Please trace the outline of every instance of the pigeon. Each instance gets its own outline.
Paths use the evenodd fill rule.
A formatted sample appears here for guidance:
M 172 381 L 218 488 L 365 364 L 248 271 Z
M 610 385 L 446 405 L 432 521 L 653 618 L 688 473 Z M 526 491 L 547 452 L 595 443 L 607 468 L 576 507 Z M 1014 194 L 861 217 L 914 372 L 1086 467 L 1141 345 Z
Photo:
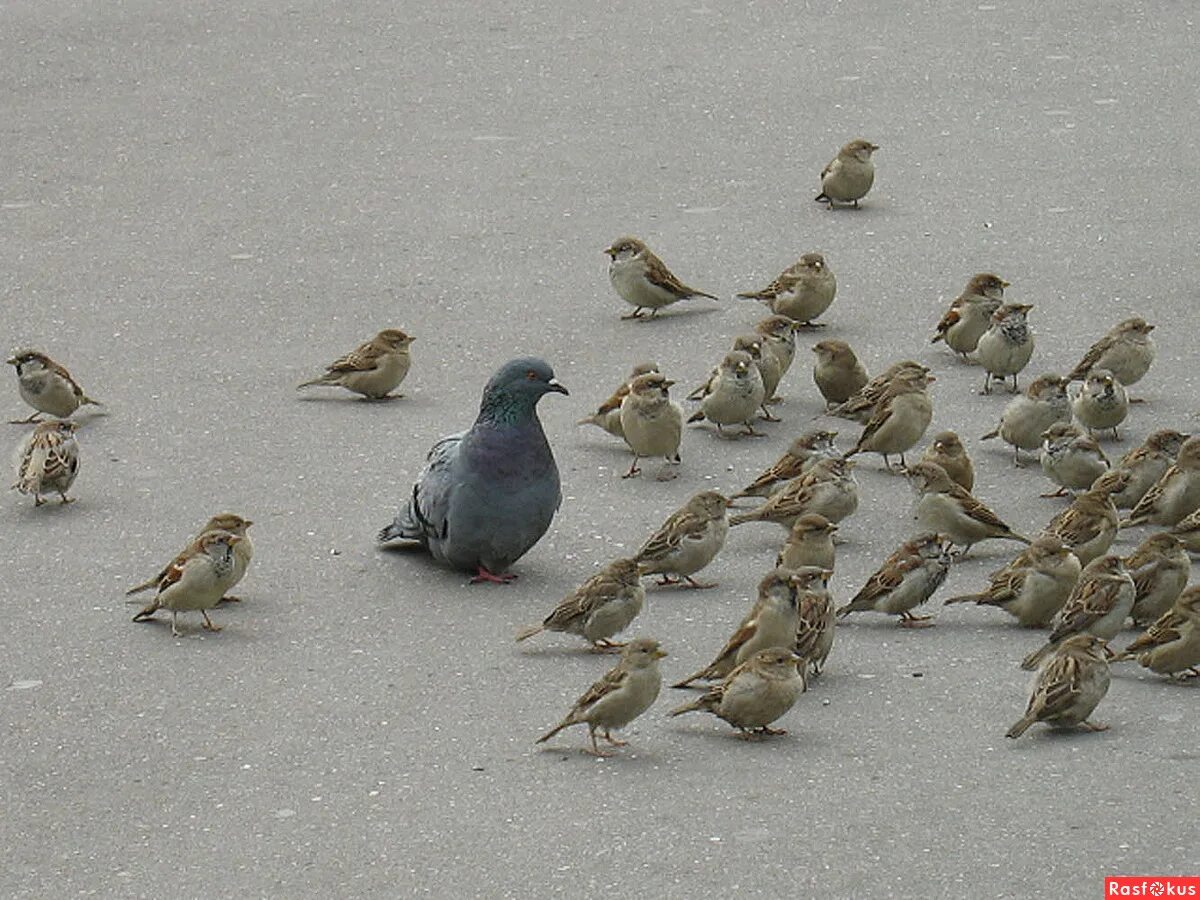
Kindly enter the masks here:
M 559 472 L 536 411 L 536 403 L 548 392 L 568 394 L 545 361 L 530 356 L 510 360 L 495 373 L 484 389 L 479 415 L 470 430 L 440 439 L 431 449 L 408 499 L 392 523 L 379 532 L 380 543 L 403 539 L 423 546 L 438 563 L 475 573 L 472 582 L 508 583 L 517 576 L 507 570 L 545 534 L 562 500 Z

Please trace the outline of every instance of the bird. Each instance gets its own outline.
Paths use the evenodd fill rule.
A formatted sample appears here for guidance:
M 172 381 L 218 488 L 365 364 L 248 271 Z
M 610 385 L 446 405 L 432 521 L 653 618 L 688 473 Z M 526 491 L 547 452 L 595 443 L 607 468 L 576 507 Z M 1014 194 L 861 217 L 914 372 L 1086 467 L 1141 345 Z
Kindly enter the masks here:
M 621 405 L 625 397 L 629 392 L 632 381 L 639 376 L 660 371 L 658 365 L 652 361 L 635 364 L 630 375 L 613 393 L 609 398 L 602 403 L 592 415 L 579 419 L 576 425 L 593 424 L 615 437 L 624 438 L 620 418 Z
M 738 293 L 738 297 L 758 300 L 763 303 L 775 314 L 787 317 L 802 327 L 822 327 L 826 324 L 814 321 L 828 310 L 836 296 L 837 286 L 836 277 L 822 253 L 810 252 L 804 254 L 765 288 L 759 291 Z
M 386 329 L 329 365 L 325 373 L 315 379 L 301 383 L 298 389 L 314 386 L 337 386 L 358 394 L 368 400 L 381 400 L 404 396 L 391 394 L 408 375 L 411 362 L 410 347 L 415 339 L 400 329 Z
M 834 536 L 839 526 L 819 513 L 807 513 L 796 518 L 791 527 L 787 538 L 776 559 L 776 568 L 798 569 L 814 566 L 833 571 L 835 560 Z
M 814 569 L 799 571 L 776 569 L 768 573 L 759 583 L 757 600 L 710 664 L 671 686 L 675 688 L 685 688 L 698 680 L 713 681 L 723 679 L 736 667 L 760 650 L 776 647 L 790 650 L 795 638 L 798 622 L 798 607 L 799 591 L 807 587 L 813 580 L 823 578 L 822 570 Z
M 1131 509 L 1157 482 L 1172 464 L 1188 436 L 1172 429 L 1158 429 L 1147 436 L 1141 445 L 1131 450 L 1118 460 L 1116 467 L 1129 475 L 1129 483 L 1127 487 L 1112 497 L 1117 509 Z
M 663 524 L 642 546 L 634 558 L 642 575 L 660 574 L 659 585 L 682 585 L 693 588 L 711 588 L 716 584 L 699 582 L 693 576 L 709 564 L 725 544 L 729 526 L 727 511 L 730 500 L 716 491 L 703 491 L 690 498 L 685 505 L 671 514 Z
M 15 455 L 17 478 L 11 488 L 25 494 L 33 494 L 36 507 L 46 503 L 41 494 L 53 491 L 58 493 L 63 505 L 75 502 L 66 495 L 76 479 L 79 468 L 79 448 L 75 433 L 78 427 L 76 422 L 60 419 L 51 419 L 39 423 L 18 447 Z
M 827 415 L 848 419 L 864 425 L 868 423 L 882 401 L 894 386 L 907 383 L 920 384 L 930 371 L 927 367 L 913 360 L 905 360 L 896 363 L 874 378 L 846 401 L 827 411 Z
M 1027 314 L 1033 307 L 1028 304 L 1004 304 L 993 313 L 989 327 L 979 339 L 975 353 L 986 371 L 983 393 L 990 394 L 992 379 L 1003 381 L 1008 377 L 1012 377 L 1012 393 L 1018 393 L 1017 375 L 1029 364 L 1034 348 L 1034 336 L 1028 325 Z
M 911 611 L 928 600 L 946 579 L 950 564 L 949 545 L 945 536 L 926 531 L 902 543 L 886 560 L 849 602 L 837 610 L 837 616 L 842 617 L 856 611 L 875 611 L 899 616 L 898 626 L 906 628 L 927 627 L 932 626 L 931 617 L 914 615 Z
M 980 337 L 988 330 L 992 315 L 1002 306 L 1004 290 L 1011 284 L 993 273 L 978 273 L 972 277 L 961 294 L 953 301 L 938 323 L 931 343 L 943 341 L 965 361 L 969 359 L 968 354 L 976 350 Z
M 766 736 L 787 734 L 784 729 L 771 728 L 772 724 L 788 712 L 805 689 L 804 679 L 796 667 L 800 659 L 784 647 L 774 647 L 758 651 L 698 697 L 671 710 L 669 715 L 673 717 L 696 711 L 710 712 L 738 729 L 738 737 L 745 739 L 760 739 Z
M 795 337 L 798 324 L 787 316 L 771 315 L 755 324 L 754 331 L 762 338 L 764 351 L 772 353 L 779 364 L 780 380 L 788 372 L 794 360 L 796 348 Z M 767 402 L 776 402 L 781 399 L 776 394 L 767 397 Z
M 729 351 L 706 384 L 690 395 L 688 399 L 700 399 L 700 409 L 687 418 L 689 423 L 710 420 L 717 426 L 718 433 L 724 436 L 724 426 L 743 424 L 742 436 L 763 436 L 752 427 L 756 412 L 762 406 L 766 395 L 761 375 L 751 356 L 743 351 Z
M 805 472 L 820 460 L 837 454 L 833 443 L 838 433 L 822 430 L 814 430 L 804 434 L 794 440 L 782 456 L 753 480 L 747 487 L 732 495 L 731 500 L 754 496 L 765 497 L 777 492 L 789 481 Z
M 823 569 L 798 596 L 797 609 L 798 615 L 796 637 L 791 649 L 801 661 L 801 671 L 816 676 L 820 675 L 834 643 L 836 620 L 835 608 L 828 587 L 828 580 L 833 574 L 831 569 Z M 796 567 L 795 571 L 807 574 L 808 567 Z
M 874 183 L 875 167 L 871 156 L 881 147 L 863 139 L 855 139 L 844 145 L 835 157 L 821 171 L 821 192 L 813 200 L 826 203 L 828 209 L 832 210 L 836 203 L 850 203 L 857 209 L 860 201 L 870 190 Z
M 642 319 L 642 309 L 651 310 L 648 320 L 655 318 L 660 310 L 682 300 L 699 297 L 717 300 L 716 296 L 692 288 L 682 283 L 648 247 L 645 243 L 636 237 L 627 236 L 616 239 L 604 252 L 610 257 L 609 276 L 615 292 L 626 302 L 634 307 L 634 312 L 620 317 L 624 319 Z
M 931 463 L 918 463 L 908 468 L 907 473 L 918 495 L 916 514 L 920 528 L 946 535 L 952 543 L 963 546 L 960 556 L 965 556 L 974 544 L 990 538 L 1013 540 L 1029 545 L 1031 540 L 1015 532 L 988 507 L 951 479 L 941 467 Z
M 1107 369 L 1093 368 L 1084 379 L 1083 388 L 1072 404 L 1075 418 L 1093 434 L 1097 431 L 1111 429 L 1114 440 L 1119 440 L 1118 427 L 1127 418 L 1129 405 L 1127 394 L 1122 384 Z
M 1082 381 L 1092 369 L 1100 368 L 1108 370 L 1126 387 L 1140 381 L 1149 369 L 1156 355 L 1156 348 L 1150 334 L 1156 328 L 1138 316 L 1120 322 L 1089 348 L 1080 361 L 1071 371 L 1068 376 L 1071 381 Z
M 831 339 L 818 342 L 811 348 L 816 357 L 813 369 L 813 379 L 828 407 L 844 403 L 865 387 L 869 380 L 869 374 L 848 343 L 840 340 Z
M 1067 391 L 1069 380 L 1054 374 L 1043 374 L 1030 383 L 1023 395 L 1014 398 L 1005 406 L 998 428 L 982 436 L 981 440 L 989 440 L 998 437 L 1014 448 L 1014 466 L 1022 467 L 1020 450 L 1035 451 L 1042 445 L 1044 433 L 1056 423 L 1070 423 L 1072 413 Z
M 731 350 L 744 352 L 750 355 L 758 369 L 763 385 L 764 399 L 759 407 L 761 416 L 765 421 L 780 421 L 767 408 L 767 398 L 772 397 L 783 373 L 778 359 L 771 351 L 764 351 L 764 342 L 759 334 L 750 335 L 740 335 L 734 339 Z
M 1087 489 L 1110 468 L 1110 462 L 1094 438 L 1073 424 L 1057 422 L 1044 433 L 1040 461 L 1044 473 L 1059 486 L 1056 492 L 1042 494 L 1043 497 L 1064 496 L 1070 491 Z
M 935 381 L 934 376 L 913 371 L 906 376 L 901 376 L 886 392 L 866 425 L 855 446 L 847 453 L 847 457 L 866 451 L 879 453 L 883 458 L 885 470 L 901 471 L 907 466 L 903 455 L 920 441 L 932 419 L 932 402 L 927 392 L 928 385 Z M 888 455 L 900 455 L 900 470 L 892 469 Z
M 103 405 L 86 395 L 67 369 L 43 353 L 35 350 L 20 350 L 5 362 L 15 367 L 20 395 L 27 404 L 34 408 L 35 412 L 24 420 L 12 420 L 10 424 L 29 424 L 35 422 L 42 413 L 62 419 L 71 415 L 82 405 Z
M 1021 664 L 1021 669 L 1032 670 L 1062 642 L 1071 636 L 1087 633 L 1108 642 L 1120 631 L 1132 608 L 1136 591 L 1133 581 L 1119 556 L 1106 554 L 1085 565 L 1080 577 L 1067 600 L 1056 616 L 1046 644 L 1026 657 Z
M 852 472 L 855 464 L 852 460 L 830 458 L 820 461 L 804 474 L 794 478 L 755 509 L 734 515 L 730 519 L 730 525 L 735 526 L 748 522 L 772 522 L 790 530 L 794 522 L 805 513 L 817 513 L 834 523 L 840 522 L 857 510 L 859 500 L 858 487 Z
M 982 592 L 951 597 L 943 605 L 973 602 L 981 606 L 994 606 L 1013 616 L 1024 627 L 1046 627 L 1067 600 L 1082 570 L 1079 560 L 1057 536 L 1040 535 L 1012 561 L 989 576 L 989 586 Z
M 1173 676 L 1177 674 L 1200 675 L 1200 586 L 1194 586 L 1184 591 L 1169 610 L 1162 614 L 1148 629 L 1114 657 L 1114 662 L 1136 659 L 1142 666 L 1158 674 Z
M 171 611 L 171 635 L 178 637 L 177 616 L 180 611 L 200 611 L 203 618 L 203 628 L 214 632 L 222 630 L 209 619 L 208 611 L 219 603 L 233 583 L 238 568 L 233 549 L 243 539 L 226 531 L 210 531 L 201 536 L 196 543 L 173 561 L 158 584 L 155 598 L 132 618 L 134 622 L 149 621 L 160 608 Z
M 1108 691 L 1111 676 L 1105 653 L 1105 639 L 1084 633 L 1065 640 L 1055 649 L 1052 656 L 1036 677 L 1026 712 L 1005 734 L 1010 738 L 1018 738 L 1033 724 L 1040 721 L 1055 727 L 1081 726 L 1092 732 L 1107 730 L 1107 725 L 1092 722 L 1088 719 Z
M 638 462 L 640 458 L 661 456 L 669 463 L 678 464 L 684 417 L 681 407 L 670 399 L 669 388 L 676 383 L 659 373 L 650 373 L 638 376 L 631 382 L 629 392 L 622 401 L 620 412 L 622 435 L 635 456 L 630 468 L 622 477 L 629 478 L 639 474 Z M 675 473 L 664 466 L 656 478 L 661 481 L 670 480 L 676 477 Z
M 637 562 L 628 558 L 618 558 L 607 564 L 561 601 L 544 619 L 540 625 L 523 628 L 517 633 L 516 641 L 520 642 L 547 631 L 574 634 L 586 639 L 594 652 L 610 652 L 619 650 L 626 645 L 612 641 L 613 637 L 627 628 L 642 610 L 645 596 Z
M 1149 536 L 1129 555 L 1124 558 L 1124 564 L 1134 582 L 1136 593 L 1130 615 L 1135 625 L 1146 626 L 1168 611 L 1175 603 L 1186 586 L 1190 575 L 1191 561 L 1185 548 L 1175 536 L 1167 532 L 1158 532 Z
M 921 456 L 920 462 L 930 462 L 941 466 L 953 481 L 968 491 L 972 490 L 975 476 L 973 464 L 959 436 L 953 431 L 944 431 L 937 434 Z
M 175 558 L 151 578 L 127 590 L 126 595 L 131 596 L 158 586 L 175 565 L 180 565 L 188 557 L 197 551 L 201 539 L 210 532 L 227 532 L 238 536 L 240 540 L 233 545 L 234 569 L 230 575 L 227 590 L 231 589 L 242 580 L 253 558 L 253 546 L 247 530 L 254 522 L 234 513 L 220 513 L 211 517 Z M 226 594 L 220 599 L 230 602 L 240 602 L 240 598 Z
M 658 661 L 668 656 L 655 639 L 639 638 L 628 643 L 623 649 L 620 662 L 582 694 L 559 724 L 537 739 L 536 743 L 544 743 L 564 729 L 577 724 L 587 724 L 592 754 L 602 757 L 610 754 L 598 747 L 597 734 L 614 746 L 627 746 L 626 742 L 614 738 L 610 731 L 625 727 L 651 707 L 660 693 L 662 679 Z
M 417 543 L 442 565 L 474 572 L 473 582 L 511 582 L 516 576 L 507 570 L 545 534 L 562 500 L 558 468 L 536 412 L 536 404 L 547 392 L 569 394 L 545 361 L 532 357 L 519 357 L 504 364 L 485 385 L 479 414 L 470 430 L 440 439 L 431 449 L 409 497 L 392 523 L 381 530 L 378 539 L 383 544 L 397 539 Z
M 1200 508 L 1183 519 L 1169 530 L 1189 552 L 1195 554 L 1200 554 Z
M 1128 518 L 1120 523 L 1121 528 L 1144 524 L 1151 524 L 1163 527 L 1173 526 L 1200 507 L 1200 436 L 1194 436 L 1187 439 L 1181 447 L 1175 462 L 1135 505 Z
M 1119 492 L 1127 482 L 1127 475 L 1117 470 L 1110 470 L 1095 481 L 1089 490 L 1077 496 L 1070 505 L 1056 514 L 1042 530 L 1042 535 L 1054 535 L 1070 548 L 1084 566 L 1108 552 L 1116 536 L 1118 527 L 1118 513 L 1111 499 L 1114 492 Z

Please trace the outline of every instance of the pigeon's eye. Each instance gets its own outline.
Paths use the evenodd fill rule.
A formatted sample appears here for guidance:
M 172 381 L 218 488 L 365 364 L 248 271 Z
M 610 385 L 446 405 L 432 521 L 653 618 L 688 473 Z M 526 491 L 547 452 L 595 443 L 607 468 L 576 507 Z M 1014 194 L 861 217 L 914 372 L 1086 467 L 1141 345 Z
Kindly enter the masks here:
M 538 379 L 537 373 L 533 370 L 528 370 L 526 373 L 526 379 L 533 381 Z

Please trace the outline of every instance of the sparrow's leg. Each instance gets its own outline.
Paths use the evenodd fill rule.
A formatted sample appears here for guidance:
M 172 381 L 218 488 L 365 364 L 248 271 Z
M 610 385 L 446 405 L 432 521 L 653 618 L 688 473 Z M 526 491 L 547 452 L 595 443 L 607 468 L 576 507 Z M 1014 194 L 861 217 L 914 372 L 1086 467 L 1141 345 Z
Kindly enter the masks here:
M 640 319 L 642 307 L 636 307 L 634 311 L 631 313 L 623 315 L 620 318 L 623 320 L 627 320 Z
M 908 612 L 900 613 L 899 627 L 906 628 L 921 628 L 934 627 L 935 623 L 931 621 L 932 616 L 918 616 Z
M 227 602 L 238 603 L 242 602 L 241 598 L 237 596 L 231 595 L 225 595 L 217 602 L 222 603 Z
M 707 589 L 717 587 L 717 582 L 701 582 L 696 580 L 690 576 L 684 576 L 688 587 L 692 589 Z
M 1086 720 L 1081 723 L 1080 727 L 1091 732 L 1101 732 L 1109 729 L 1109 725 L 1102 723 L 1091 722 Z
M 627 746 L 628 742 L 612 737 L 610 732 L 608 729 L 604 729 L 603 734 L 604 739 L 613 746 Z
M 60 494 L 62 504 L 68 504 L 74 502 L 74 498 L 68 498 L 64 491 L 58 491 Z
M 600 750 L 596 737 L 596 728 L 589 723 L 589 735 L 591 742 L 591 750 L 588 752 L 597 757 L 607 757 L 612 754 Z
M 774 422 L 778 422 L 782 420 L 774 415 L 766 408 L 766 402 L 770 401 L 765 401 L 763 405 L 760 406 L 761 416 L 765 421 Z
M 203 629 L 213 632 L 220 632 L 221 627 L 212 622 L 205 610 L 200 610 L 203 618 Z
M 1043 498 L 1052 498 L 1065 496 L 1069 496 L 1070 494 L 1065 487 L 1061 487 L 1055 492 L 1042 493 L 1039 496 Z
M 602 639 L 595 642 L 590 649 L 590 652 L 597 653 L 619 653 L 626 644 L 621 642 L 614 642 L 606 639 Z
M 629 469 L 625 474 L 621 476 L 624 479 L 634 477 L 640 474 L 641 471 L 637 464 L 640 458 L 636 453 Z
M 779 736 L 787 734 L 787 730 L 780 728 L 772 728 L 769 726 L 763 726 L 758 730 L 760 734 L 765 735 Z
M 177 627 L 177 611 L 172 610 L 171 630 L 174 637 L 180 637 L 182 636 Z
M 9 420 L 9 424 L 31 424 L 40 420 L 38 418 L 41 414 L 40 410 L 32 414 L 31 416 L 24 420 Z
M 499 574 L 493 573 L 481 565 L 477 566 L 477 574 L 470 579 L 470 584 L 486 583 L 507 584 L 516 580 L 517 575 L 513 573 L 503 573 Z
M 755 430 L 750 422 L 746 422 L 744 425 L 744 430 L 739 433 L 743 436 L 760 437 L 767 436 L 765 432 L 760 432 Z

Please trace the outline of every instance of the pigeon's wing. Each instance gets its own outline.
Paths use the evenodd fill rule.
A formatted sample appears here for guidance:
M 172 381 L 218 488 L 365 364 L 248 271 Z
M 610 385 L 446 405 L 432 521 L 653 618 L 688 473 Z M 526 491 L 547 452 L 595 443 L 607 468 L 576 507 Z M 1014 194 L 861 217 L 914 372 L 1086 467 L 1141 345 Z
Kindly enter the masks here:
M 443 540 L 447 533 L 447 519 L 452 491 L 455 486 L 453 472 L 459 456 L 461 443 L 466 431 L 440 439 L 429 451 L 425 465 L 418 476 L 409 499 L 401 509 L 393 522 L 379 533 L 379 542 L 403 539 L 428 544 L 430 539 Z

